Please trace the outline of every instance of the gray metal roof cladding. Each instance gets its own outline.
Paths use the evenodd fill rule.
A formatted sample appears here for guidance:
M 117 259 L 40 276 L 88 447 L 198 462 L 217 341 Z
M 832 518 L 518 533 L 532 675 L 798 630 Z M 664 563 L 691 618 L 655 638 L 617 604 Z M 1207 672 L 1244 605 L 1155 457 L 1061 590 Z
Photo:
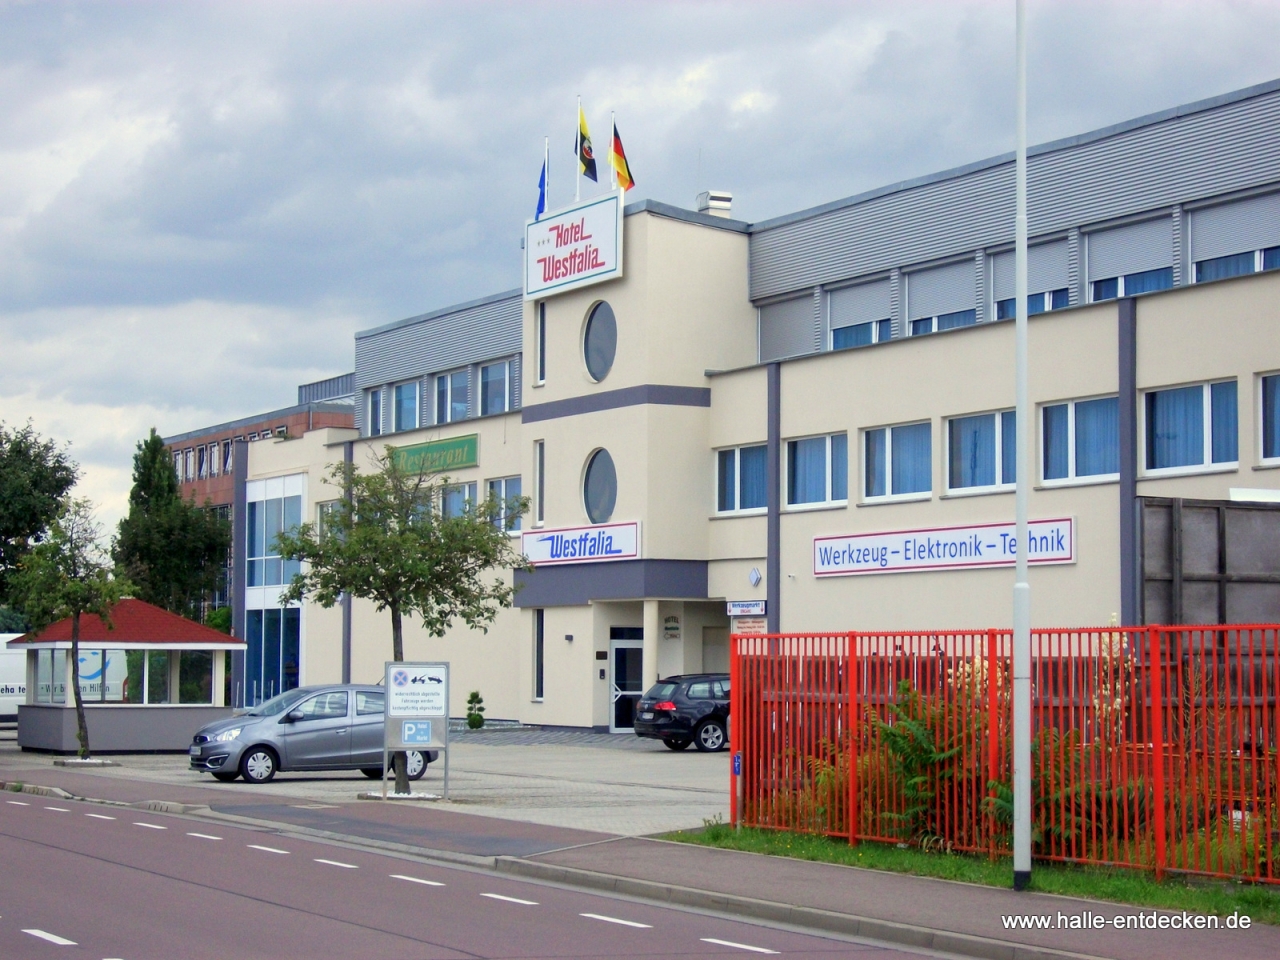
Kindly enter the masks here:
M 1034 238 L 1225 194 L 1280 179 L 1280 80 L 1030 149 L 1028 163 L 1029 229 Z M 757 300 L 1013 242 L 1014 166 L 1011 154 L 878 190 L 751 226 L 750 296 Z

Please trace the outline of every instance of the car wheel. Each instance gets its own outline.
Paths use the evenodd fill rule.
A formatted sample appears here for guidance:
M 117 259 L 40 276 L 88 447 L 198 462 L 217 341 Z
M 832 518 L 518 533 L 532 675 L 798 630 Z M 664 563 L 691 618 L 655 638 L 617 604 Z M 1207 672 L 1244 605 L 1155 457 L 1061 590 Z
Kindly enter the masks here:
M 231 771 L 217 771 L 212 773 L 213 777 L 217 780 L 221 782 L 227 783 L 235 781 L 239 776 L 239 771 L 235 770 Z
M 692 741 L 684 739 L 676 739 L 664 739 L 663 742 L 666 747 L 674 751 L 682 751 L 688 748 Z
M 380 779 L 383 775 L 383 771 L 381 767 L 369 767 L 365 768 L 361 768 L 361 773 L 371 779 Z
M 278 763 L 275 753 L 268 747 L 255 747 L 246 752 L 240 762 L 240 773 L 246 782 L 257 784 L 269 782 L 276 775 Z
M 698 726 L 695 732 L 694 742 L 698 750 L 704 752 L 715 752 L 724 748 L 726 744 L 725 728 L 721 722 L 716 720 L 707 720 Z
M 410 781 L 418 781 L 424 776 L 429 762 L 421 751 L 409 751 L 406 753 L 407 761 L 407 776 Z

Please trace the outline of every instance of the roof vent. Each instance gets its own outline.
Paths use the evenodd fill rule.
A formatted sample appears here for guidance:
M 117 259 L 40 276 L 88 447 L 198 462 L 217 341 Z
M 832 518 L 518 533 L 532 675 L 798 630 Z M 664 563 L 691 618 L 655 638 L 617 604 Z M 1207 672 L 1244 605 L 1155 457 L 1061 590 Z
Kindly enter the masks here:
M 697 212 L 724 218 L 731 218 L 732 193 L 725 191 L 710 190 L 700 193 L 697 198 Z

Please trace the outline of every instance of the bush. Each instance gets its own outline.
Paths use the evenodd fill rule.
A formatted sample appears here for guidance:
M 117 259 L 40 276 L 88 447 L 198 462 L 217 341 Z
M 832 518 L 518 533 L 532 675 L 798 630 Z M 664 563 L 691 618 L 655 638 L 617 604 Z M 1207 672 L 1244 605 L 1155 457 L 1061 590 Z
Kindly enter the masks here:
M 484 716 L 485 708 L 483 704 L 483 699 L 478 691 L 472 691 L 468 696 L 466 718 L 469 729 L 479 729 L 483 727 L 485 720 Z

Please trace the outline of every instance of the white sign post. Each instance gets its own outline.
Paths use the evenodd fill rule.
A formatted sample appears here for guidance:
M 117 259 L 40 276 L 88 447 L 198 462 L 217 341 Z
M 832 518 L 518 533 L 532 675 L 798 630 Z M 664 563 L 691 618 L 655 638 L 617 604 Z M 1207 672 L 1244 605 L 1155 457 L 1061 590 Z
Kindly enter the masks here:
M 417 663 L 386 661 L 385 666 L 384 737 L 382 794 L 385 801 L 389 753 L 402 750 L 420 750 L 425 756 L 428 750 L 441 751 L 444 756 L 444 774 L 443 797 L 448 799 L 449 748 L 448 743 L 449 663 Z
M 526 222 L 524 299 L 533 300 L 621 277 L 623 272 L 623 191 L 615 191 Z

